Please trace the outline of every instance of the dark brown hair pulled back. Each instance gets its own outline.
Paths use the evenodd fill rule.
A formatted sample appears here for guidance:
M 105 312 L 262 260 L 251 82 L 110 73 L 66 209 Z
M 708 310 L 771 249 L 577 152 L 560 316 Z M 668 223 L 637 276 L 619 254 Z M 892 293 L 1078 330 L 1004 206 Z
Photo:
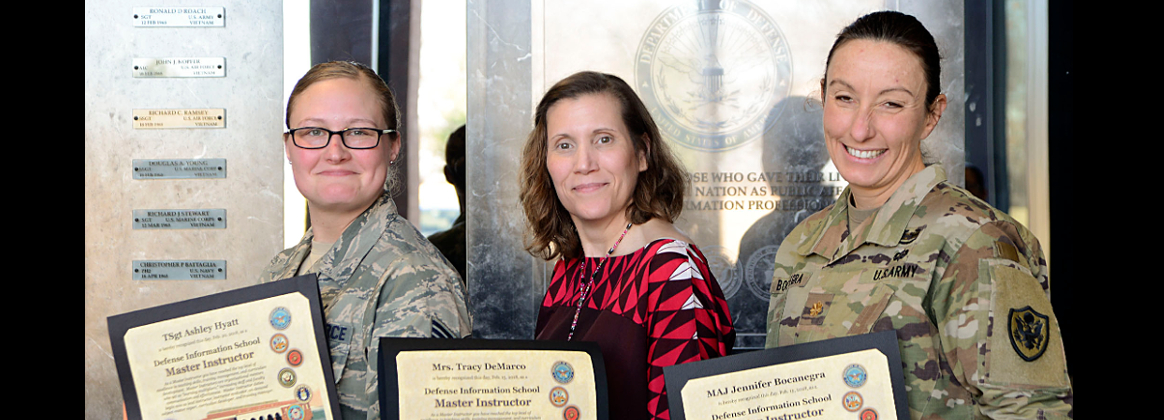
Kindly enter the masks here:
M 911 52 L 920 59 L 925 80 L 927 84 L 925 98 L 927 107 L 932 106 L 936 98 L 940 93 L 940 56 L 937 45 L 932 35 L 915 17 L 895 11 L 879 11 L 862 16 L 841 31 L 829 52 L 826 63 L 825 74 L 821 84 L 823 96 L 828 71 L 834 52 L 842 45 L 851 40 L 869 40 L 890 42 Z

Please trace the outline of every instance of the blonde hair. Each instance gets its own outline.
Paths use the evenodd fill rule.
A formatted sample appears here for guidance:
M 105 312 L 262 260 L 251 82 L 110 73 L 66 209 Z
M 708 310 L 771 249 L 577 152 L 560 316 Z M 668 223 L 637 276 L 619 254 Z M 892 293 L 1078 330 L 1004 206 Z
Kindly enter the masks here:
M 288 129 L 292 128 L 289 122 L 290 115 L 295 102 L 299 95 L 312 85 L 318 82 L 332 79 L 343 78 L 366 81 L 369 87 L 375 92 L 383 111 L 384 120 L 388 125 L 387 129 L 399 130 L 400 122 L 400 111 L 393 91 L 376 72 L 364 64 L 348 61 L 333 61 L 315 65 L 297 82 L 288 99 L 285 120 Z M 395 195 L 400 190 L 400 184 L 395 163 L 390 163 L 384 189 Z M 396 132 L 390 137 L 389 141 L 400 141 L 400 133 Z

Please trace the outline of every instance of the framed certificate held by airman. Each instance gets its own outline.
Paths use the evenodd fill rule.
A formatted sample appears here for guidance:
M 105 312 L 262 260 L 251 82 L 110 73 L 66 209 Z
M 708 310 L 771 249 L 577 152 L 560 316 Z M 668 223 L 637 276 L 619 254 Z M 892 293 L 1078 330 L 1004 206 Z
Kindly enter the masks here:
M 246 418 L 277 418 L 293 420 L 321 419 L 339 419 L 338 399 L 323 327 L 317 279 L 311 274 L 108 317 L 108 327 L 128 419 L 150 419 L 199 420 Z

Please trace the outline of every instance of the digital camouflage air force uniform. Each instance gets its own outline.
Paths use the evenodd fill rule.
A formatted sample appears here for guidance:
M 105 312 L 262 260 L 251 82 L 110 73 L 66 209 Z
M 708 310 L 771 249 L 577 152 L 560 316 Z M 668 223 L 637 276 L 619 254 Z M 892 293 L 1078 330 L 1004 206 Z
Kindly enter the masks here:
M 944 170 L 935 164 L 914 175 L 875 213 L 850 232 L 847 214 L 850 191 L 846 189 L 836 203 L 800 223 L 783 241 L 776 255 L 768 319 L 767 348 L 895 329 L 902 355 L 911 419 L 941 420 L 978 418 L 1027 419 L 1071 418 L 1072 398 L 1058 323 L 1050 305 L 1047 266 L 1036 238 L 1012 218 L 947 182 Z
M 379 419 L 377 375 L 378 337 L 414 337 L 461 338 L 471 334 L 471 322 L 462 285 L 456 273 L 447 263 L 436 248 L 429 242 L 405 219 L 399 216 L 390 197 L 386 193 L 380 200 L 353 221 L 329 251 L 311 267 L 300 270 L 301 274 L 318 273 L 320 290 L 332 363 L 344 419 Z M 313 232 L 308 230 L 298 245 L 279 253 L 261 275 L 260 283 L 296 276 L 296 270 L 309 254 Z

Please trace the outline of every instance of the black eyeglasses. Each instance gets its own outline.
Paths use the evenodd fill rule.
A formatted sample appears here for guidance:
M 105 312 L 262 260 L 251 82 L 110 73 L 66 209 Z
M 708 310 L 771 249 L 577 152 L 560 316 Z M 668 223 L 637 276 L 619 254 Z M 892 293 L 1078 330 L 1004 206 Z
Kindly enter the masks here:
M 304 127 L 289 130 L 286 134 L 290 133 L 295 146 L 305 149 L 319 149 L 327 147 L 330 142 L 331 135 L 340 135 L 342 144 L 351 149 L 370 149 L 378 146 L 381 135 L 398 133 L 395 129 L 382 130 L 373 128 L 349 128 L 339 131 L 332 131 L 324 128 L 314 127 Z

